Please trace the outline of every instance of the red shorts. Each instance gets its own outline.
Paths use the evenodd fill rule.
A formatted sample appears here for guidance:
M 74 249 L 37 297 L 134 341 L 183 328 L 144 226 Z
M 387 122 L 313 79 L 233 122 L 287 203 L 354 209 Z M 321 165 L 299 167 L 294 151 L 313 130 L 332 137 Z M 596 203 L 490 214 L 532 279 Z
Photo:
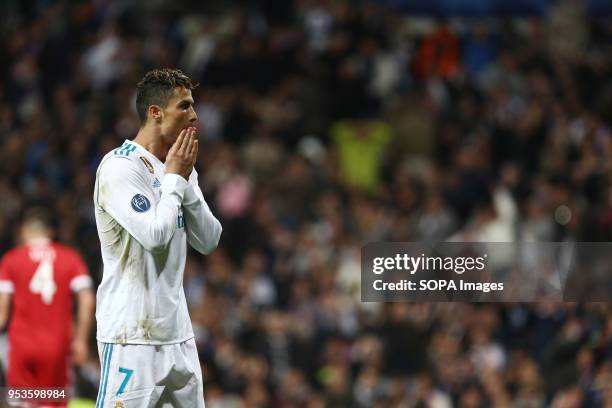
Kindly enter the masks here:
M 10 341 L 9 345 L 7 379 L 7 387 L 18 388 L 67 388 L 69 384 L 69 363 L 70 353 L 69 344 L 61 344 L 58 346 L 53 346 L 49 344 L 34 344 L 27 341 Z M 46 402 L 41 404 L 45 406 L 65 406 L 67 403 L 57 403 Z

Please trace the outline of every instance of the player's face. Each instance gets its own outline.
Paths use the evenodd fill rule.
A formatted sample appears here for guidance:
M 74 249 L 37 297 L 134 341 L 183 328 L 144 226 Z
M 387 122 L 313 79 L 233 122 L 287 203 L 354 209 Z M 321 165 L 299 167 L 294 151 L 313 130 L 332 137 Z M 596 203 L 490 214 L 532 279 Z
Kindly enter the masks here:
M 197 115 L 193 107 L 194 101 L 190 90 L 183 87 L 175 88 L 173 97 L 169 100 L 167 105 L 163 110 L 164 112 L 161 132 L 163 138 L 172 143 L 176 140 L 181 130 L 193 126 L 197 119 Z

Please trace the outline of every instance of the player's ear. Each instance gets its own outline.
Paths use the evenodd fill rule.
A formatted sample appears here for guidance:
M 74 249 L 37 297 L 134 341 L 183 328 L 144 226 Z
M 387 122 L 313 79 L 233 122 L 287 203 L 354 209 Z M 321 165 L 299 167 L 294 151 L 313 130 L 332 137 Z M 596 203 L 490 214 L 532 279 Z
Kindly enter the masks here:
M 153 123 L 159 124 L 163 118 L 163 112 L 161 108 L 157 105 L 150 105 L 148 109 L 148 114 L 149 118 L 153 121 Z

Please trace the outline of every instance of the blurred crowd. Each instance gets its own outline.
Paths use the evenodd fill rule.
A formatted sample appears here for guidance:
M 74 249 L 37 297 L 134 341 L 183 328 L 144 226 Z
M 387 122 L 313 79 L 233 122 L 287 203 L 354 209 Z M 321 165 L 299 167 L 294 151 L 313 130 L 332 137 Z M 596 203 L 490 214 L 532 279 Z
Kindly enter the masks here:
M 419 17 L 402 14 L 371 1 L 334 0 L 169 2 L 157 1 L 14 1 L 3 2 L 0 33 L 0 254 L 16 243 L 16 223 L 25 206 L 39 203 L 55 211 L 57 239 L 80 250 L 98 282 L 102 273 L 92 200 L 95 169 L 105 153 L 136 135 L 135 85 L 149 68 L 179 67 L 201 84 L 194 92 L 201 148 L 197 166 L 204 195 L 225 228 L 219 248 L 208 257 L 189 255 L 184 280 L 204 372 L 206 404 L 212 408 L 251 407 L 612 407 L 612 309 L 609 304 L 424 304 L 360 302 L 360 248 L 371 241 L 435 242 L 446 239 L 484 241 L 609 241 L 612 236 L 612 131 L 612 24 L 585 14 L 580 1 L 558 0 L 544 17 L 515 19 L 493 18 L 464 19 Z M 95 396 L 97 357 L 93 355 L 91 367 L 82 367 L 83 393 Z

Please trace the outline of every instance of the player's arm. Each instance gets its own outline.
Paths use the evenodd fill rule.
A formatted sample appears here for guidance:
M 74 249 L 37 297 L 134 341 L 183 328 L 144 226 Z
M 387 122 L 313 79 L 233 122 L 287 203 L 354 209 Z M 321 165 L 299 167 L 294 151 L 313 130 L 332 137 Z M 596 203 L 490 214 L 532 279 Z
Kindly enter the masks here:
M 183 214 L 185 218 L 185 225 L 188 242 L 194 249 L 203 254 L 208 254 L 214 250 L 217 246 L 221 235 L 222 229 L 220 222 L 215 218 L 205 200 L 201 190 L 198 185 L 198 178 L 197 173 L 194 169 L 189 179 L 189 185 L 186 189 L 183 205 Z
M 12 297 L 11 293 L 5 292 L 0 292 L 0 331 L 4 330 L 7 323 L 9 317 L 11 297 Z
M 146 250 L 155 252 L 164 250 L 170 241 L 177 227 L 177 219 L 187 183 L 182 177 L 174 174 L 166 174 L 161 186 L 161 198 L 159 202 L 155 203 L 153 191 L 137 163 L 119 156 L 108 159 L 99 169 L 97 199 L 98 204 L 107 212 L 141 244 Z
M 72 355 L 73 361 L 76 365 L 80 365 L 86 362 L 88 354 L 88 344 L 93 320 L 95 304 L 95 296 L 93 290 L 93 282 L 86 266 L 81 257 L 75 252 L 72 261 L 70 288 L 76 299 L 77 303 L 76 316 L 72 346 Z
M 86 362 L 88 352 L 87 349 L 88 342 L 93 320 L 95 300 L 95 296 L 93 290 L 90 288 L 84 288 L 77 291 L 76 293 L 77 305 L 77 312 L 74 332 L 73 349 L 73 360 L 75 364 L 79 365 Z
M 176 141 L 170 149 L 166 159 L 166 167 L 167 171 L 161 186 L 161 198 L 157 204 L 153 198 L 154 193 L 140 165 L 122 156 L 113 157 L 102 164 L 99 171 L 98 190 L 96 194 L 96 199 L 99 205 L 106 211 L 140 243 L 147 250 L 153 252 L 163 251 L 169 243 L 177 227 L 177 221 L 185 190 L 188 184 L 187 179 L 192 166 L 188 151 L 193 146 L 193 136 L 189 141 L 184 130 L 179 135 Z

